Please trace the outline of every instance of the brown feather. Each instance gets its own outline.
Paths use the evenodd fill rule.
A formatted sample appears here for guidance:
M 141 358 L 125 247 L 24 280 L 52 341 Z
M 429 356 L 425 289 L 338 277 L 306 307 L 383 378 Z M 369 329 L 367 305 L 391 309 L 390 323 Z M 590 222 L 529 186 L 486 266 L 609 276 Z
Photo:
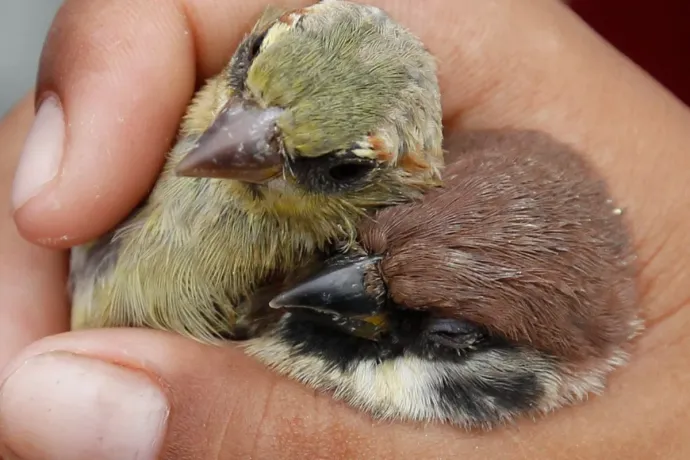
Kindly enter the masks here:
M 449 139 L 445 147 L 455 159 L 444 171 L 445 189 L 428 193 L 421 203 L 392 207 L 379 212 L 375 221 L 365 222 L 360 230 L 362 245 L 369 251 L 385 255 L 380 267 L 392 300 L 412 309 L 432 309 L 443 315 L 458 316 L 484 325 L 494 333 L 559 357 L 575 360 L 606 356 L 636 333 L 636 300 L 634 255 L 620 210 L 615 205 L 601 176 L 575 151 L 545 134 L 531 131 L 482 131 L 463 134 Z

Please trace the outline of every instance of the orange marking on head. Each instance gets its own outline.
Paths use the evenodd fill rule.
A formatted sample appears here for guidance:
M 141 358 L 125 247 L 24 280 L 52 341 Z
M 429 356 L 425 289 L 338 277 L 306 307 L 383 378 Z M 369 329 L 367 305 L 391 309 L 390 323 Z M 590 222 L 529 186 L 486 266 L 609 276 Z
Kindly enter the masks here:
M 375 152 L 377 160 L 384 162 L 391 161 L 394 157 L 393 153 L 386 150 L 386 145 L 384 140 L 379 137 L 371 135 L 373 136 L 368 136 L 367 141 L 371 146 L 372 150 Z
M 306 13 L 306 9 L 300 9 L 292 11 L 283 14 L 278 20 L 278 21 L 286 24 L 291 27 L 294 23 L 295 19 Z
M 405 171 L 410 172 L 417 172 L 426 170 L 430 167 L 429 163 L 424 160 L 413 153 L 408 152 L 402 156 L 400 164 Z
M 373 150 L 377 152 L 386 150 L 385 149 L 385 142 L 380 137 L 371 135 L 373 136 L 368 136 L 367 140 L 372 147 Z
M 384 151 L 378 151 L 376 155 L 377 160 L 383 162 L 389 162 L 393 159 L 394 155 L 390 152 Z

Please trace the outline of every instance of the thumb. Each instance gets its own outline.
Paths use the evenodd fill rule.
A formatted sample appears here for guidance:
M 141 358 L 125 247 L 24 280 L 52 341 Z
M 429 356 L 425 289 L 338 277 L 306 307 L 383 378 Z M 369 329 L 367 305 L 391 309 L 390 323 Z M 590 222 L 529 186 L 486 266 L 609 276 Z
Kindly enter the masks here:
M 79 460 L 90 459 L 241 459 L 363 458 L 390 458 L 390 445 L 374 442 L 379 436 L 398 436 L 391 425 L 381 426 L 379 432 L 372 432 L 372 423 L 368 418 L 298 384 L 278 377 L 234 347 L 214 347 L 202 345 L 171 334 L 139 329 L 113 329 L 73 332 L 47 338 L 33 344 L 5 370 L 0 395 L 0 455 L 7 453 L 26 460 L 39 459 Z
M 613 377 L 611 392 L 586 404 L 552 414 L 536 423 L 528 421 L 486 433 L 469 433 L 445 426 L 380 423 L 306 387 L 275 375 L 233 346 L 219 347 L 205 346 L 168 333 L 137 329 L 86 330 L 44 338 L 25 349 L 0 377 L 0 454 L 7 458 L 76 460 L 221 459 L 442 459 L 461 458 L 469 460 L 490 458 L 547 460 L 574 458 L 678 458 L 678 452 L 690 452 L 690 440 L 685 433 L 690 396 L 684 389 L 690 384 L 690 374 L 685 371 L 690 342 L 679 338 L 687 328 L 677 326 L 653 334 L 648 334 L 636 361 Z

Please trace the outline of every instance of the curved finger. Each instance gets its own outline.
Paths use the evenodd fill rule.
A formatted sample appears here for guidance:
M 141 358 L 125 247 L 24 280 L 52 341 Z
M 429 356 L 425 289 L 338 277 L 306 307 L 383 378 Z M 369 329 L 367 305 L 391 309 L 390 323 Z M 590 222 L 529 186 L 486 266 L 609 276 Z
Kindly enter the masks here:
M 177 125 L 195 86 L 197 67 L 206 76 L 219 69 L 262 6 L 259 2 L 172 1 L 144 2 L 133 0 L 69 0 L 60 8 L 50 31 L 41 58 L 36 99 L 38 120 L 27 143 L 15 182 L 14 198 L 15 218 L 23 235 L 37 242 L 63 247 L 87 240 L 105 231 L 126 215 L 145 194 L 152 184 L 162 163 L 165 152 L 174 138 Z
M 639 358 L 636 363 L 616 376 L 607 395 L 534 422 L 523 420 L 515 426 L 480 434 L 435 425 L 421 426 L 373 422 L 362 414 L 298 384 L 276 376 L 232 348 L 211 348 L 160 332 L 121 329 L 70 333 L 41 340 L 27 349 L 4 374 L 0 394 L 0 445 L 26 460 L 42 458 L 88 459 L 221 459 L 266 458 L 393 459 L 462 458 L 473 459 L 636 458 L 672 456 L 690 449 L 690 440 L 685 436 L 683 420 L 690 406 L 690 396 L 683 390 L 690 382 L 686 361 L 690 343 L 667 331 L 667 343 L 677 343 Z M 658 444 L 662 432 L 665 443 Z
M 21 238 L 11 217 L 10 206 L 10 186 L 21 145 L 33 119 L 31 100 L 33 95 L 29 94 L 0 123 L 0 138 L 3 147 L 0 157 L 0 370 L 22 348 L 39 338 L 67 330 L 68 314 L 65 285 L 66 273 L 66 259 L 64 253 L 35 246 Z

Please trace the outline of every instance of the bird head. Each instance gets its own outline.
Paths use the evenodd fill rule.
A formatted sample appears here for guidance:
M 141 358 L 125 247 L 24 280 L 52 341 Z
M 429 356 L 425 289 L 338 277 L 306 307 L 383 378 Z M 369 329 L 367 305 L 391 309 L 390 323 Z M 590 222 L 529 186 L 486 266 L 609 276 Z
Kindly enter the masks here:
M 489 426 L 525 413 L 546 412 L 602 389 L 606 373 L 625 361 L 625 345 L 638 331 L 632 250 L 624 224 L 601 179 L 578 154 L 543 133 L 488 131 L 463 135 L 449 142 L 448 150 L 459 158 L 445 168 L 445 189 L 429 192 L 421 201 L 383 209 L 359 225 L 359 246 L 336 254 L 310 276 L 274 298 L 270 306 L 286 312 L 273 332 L 248 344 L 248 351 L 280 372 L 327 391 L 378 417 L 430 421 L 445 421 L 469 427 Z
M 236 51 L 228 67 L 202 91 L 187 115 L 184 132 L 198 137 L 194 148 L 174 165 L 177 175 L 223 179 L 247 209 L 287 216 L 307 216 L 311 219 L 406 201 L 438 183 L 443 159 L 440 97 L 434 60 L 419 40 L 377 8 L 348 2 L 330 0 L 296 11 L 267 10 Z

